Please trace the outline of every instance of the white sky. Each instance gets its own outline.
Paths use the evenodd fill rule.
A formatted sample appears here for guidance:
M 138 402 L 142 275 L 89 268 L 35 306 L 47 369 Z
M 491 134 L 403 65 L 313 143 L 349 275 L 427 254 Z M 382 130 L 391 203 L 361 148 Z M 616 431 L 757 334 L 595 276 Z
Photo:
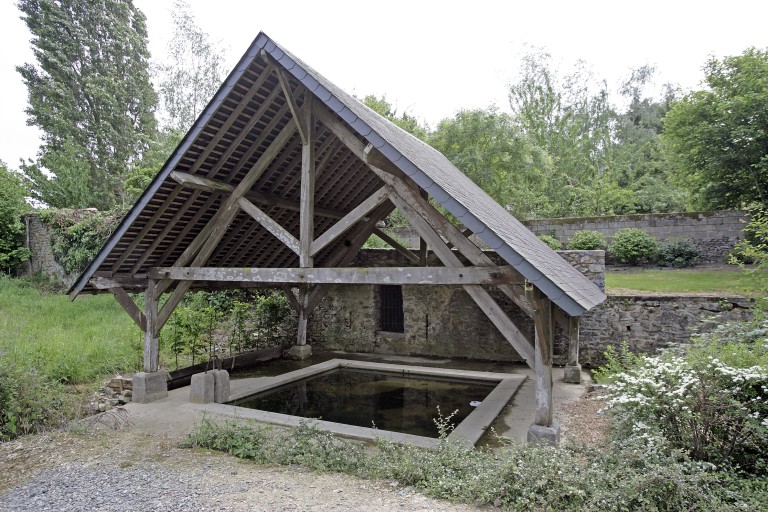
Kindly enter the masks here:
M 632 68 L 648 63 L 657 66 L 659 83 L 672 82 L 690 90 L 702 79 L 701 67 L 709 56 L 739 55 L 747 46 L 768 47 L 768 1 L 654 0 L 616 1 L 586 0 L 482 1 L 469 2 L 409 0 L 368 1 L 188 0 L 200 26 L 227 49 L 231 68 L 261 30 L 348 92 L 361 96 L 368 94 L 384 95 L 398 107 L 436 127 L 437 122 L 461 109 L 495 105 L 507 111 L 506 91 L 527 44 L 544 48 L 567 65 L 580 58 L 588 62 L 596 74 L 614 84 Z M 33 61 L 28 34 L 13 0 L 0 0 L 0 92 L 0 159 L 16 169 L 20 158 L 33 158 L 39 145 L 37 130 L 26 126 L 26 90 L 14 66 Z M 162 58 L 171 29 L 171 0 L 133 0 L 147 18 L 152 56 Z

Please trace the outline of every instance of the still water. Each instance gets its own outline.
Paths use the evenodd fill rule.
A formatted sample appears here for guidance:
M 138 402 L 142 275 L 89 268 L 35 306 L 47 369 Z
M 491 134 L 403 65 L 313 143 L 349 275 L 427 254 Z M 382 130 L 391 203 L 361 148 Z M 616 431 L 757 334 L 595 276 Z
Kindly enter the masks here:
M 333 372 L 317 376 L 280 387 L 260 395 L 235 402 L 238 406 L 302 417 L 320 419 L 340 423 L 430 437 L 439 437 L 434 420 L 438 415 L 438 405 L 444 417 L 457 410 L 451 421 L 455 426 L 465 419 L 474 409 L 470 402 L 483 400 L 497 384 L 468 381 L 456 381 L 419 377 L 405 377 L 394 374 L 348 369 L 341 369 Z

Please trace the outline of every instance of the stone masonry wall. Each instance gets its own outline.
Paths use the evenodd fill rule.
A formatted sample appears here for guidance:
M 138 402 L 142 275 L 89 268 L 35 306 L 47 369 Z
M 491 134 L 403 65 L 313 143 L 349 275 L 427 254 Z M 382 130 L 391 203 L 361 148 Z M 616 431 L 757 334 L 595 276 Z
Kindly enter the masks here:
M 50 229 L 35 215 L 28 215 L 24 218 L 27 228 L 26 238 L 31 255 L 25 267 L 25 272 L 30 275 L 40 272 L 41 273 L 54 278 L 59 282 L 68 287 L 73 283 L 76 276 L 68 275 L 60 264 L 55 260 L 52 249 Z
M 739 210 L 729 211 L 662 214 L 625 215 L 621 216 L 549 219 L 534 220 L 522 222 L 534 233 L 552 235 L 565 244 L 578 230 L 590 230 L 602 232 L 609 239 L 618 231 L 625 228 L 638 228 L 644 230 L 659 240 L 674 238 L 690 239 L 699 249 L 704 262 L 717 263 L 725 262 L 728 254 L 734 244 L 743 238 L 743 228 L 749 221 L 749 213 Z
M 523 224 L 536 234 L 545 234 L 553 236 L 566 246 L 568 241 L 576 231 L 585 230 L 599 231 L 609 239 L 619 230 L 625 228 L 636 228 L 643 229 L 660 241 L 671 238 L 681 238 L 690 239 L 700 250 L 703 263 L 725 263 L 728 254 L 734 244 L 743 238 L 743 228 L 749 221 L 749 213 L 739 210 L 727 211 L 684 213 L 628 215 L 616 216 L 543 219 L 522 221 Z M 419 241 L 418 235 L 411 229 L 393 229 L 388 231 L 411 247 L 418 247 Z
M 333 286 L 310 318 L 309 333 L 311 343 L 321 349 L 387 354 L 398 354 L 507 361 L 519 361 L 520 357 L 460 286 L 403 286 L 404 333 L 387 333 L 379 330 L 379 286 Z M 686 342 L 692 334 L 706 330 L 725 320 L 743 320 L 750 317 L 749 301 L 741 298 L 614 296 L 585 315 L 581 319 L 580 360 L 586 366 L 602 365 L 602 355 L 608 345 L 617 345 L 625 338 L 635 351 L 651 353 L 670 344 Z M 560 254 L 600 286 L 604 286 L 604 251 L 561 251 Z M 407 262 L 393 250 L 381 249 L 362 250 L 355 263 L 359 266 L 408 266 Z M 528 338 L 533 340 L 533 322 L 501 293 L 492 294 Z M 556 328 L 554 353 L 556 364 L 564 364 L 567 350 L 567 339 L 561 329 Z M 493 259 L 498 260 L 494 253 L 488 253 Z

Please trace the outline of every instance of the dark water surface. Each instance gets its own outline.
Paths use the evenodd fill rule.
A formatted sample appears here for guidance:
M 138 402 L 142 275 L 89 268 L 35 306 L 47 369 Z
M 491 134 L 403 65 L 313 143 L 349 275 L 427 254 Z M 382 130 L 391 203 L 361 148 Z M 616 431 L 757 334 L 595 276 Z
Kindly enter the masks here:
M 473 411 L 470 401 L 482 401 L 497 384 L 468 381 L 451 381 L 442 379 L 419 377 L 405 377 L 394 374 L 348 369 L 341 369 L 280 387 L 253 398 L 246 398 L 234 403 L 238 406 L 308 418 L 312 418 L 365 427 L 375 427 L 380 429 L 429 437 L 438 437 L 438 432 L 433 419 L 438 416 L 438 405 L 444 417 L 457 410 L 451 421 L 457 425 Z

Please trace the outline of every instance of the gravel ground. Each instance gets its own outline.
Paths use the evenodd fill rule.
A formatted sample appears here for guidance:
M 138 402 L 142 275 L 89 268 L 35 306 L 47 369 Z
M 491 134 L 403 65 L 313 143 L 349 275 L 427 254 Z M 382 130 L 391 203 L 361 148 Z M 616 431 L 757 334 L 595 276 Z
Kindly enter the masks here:
M 99 511 L 106 512 L 143 511 L 336 511 L 361 510 L 377 512 L 408 511 L 474 511 L 491 509 L 451 503 L 426 497 L 409 487 L 402 487 L 397 482 L 364 480 L 345 475 L 316 473 L 297 467 L 261 466 L 216 452 L 178 448 L 182 436 L 150 434 L 130 427 L 124 430 L 89 429 L 83 433 L 59 432 L 23 437 L 12 442 L 0 444 L 0 511 Z M 562 406 L 570 440 L 599 448 L 605 441 L 607 422 L 597 412 L 605 405 L 598 394 L 590 394 Z
M 340 474 L 319 474 L 296 467 L 267 467 L 241 461 L 228 455 L 207 451 L 176 448 L 179 439 L 122 431 L 114 432 L 98 431 L 85 434 L 57 433 L 27 437 L 0 446 L 0 466 L 4 470 L 0 482 L 0 511 L 81 511 L 122 512 L 131 510 L 166 511 L 334 511 L 360 510 L 388 512 L 395 511 L 471 511 L 480 509 L 467 505 L 455 504 L 425 497 L 411 488 L 401 486 L 394 482 L 364 480 Z

